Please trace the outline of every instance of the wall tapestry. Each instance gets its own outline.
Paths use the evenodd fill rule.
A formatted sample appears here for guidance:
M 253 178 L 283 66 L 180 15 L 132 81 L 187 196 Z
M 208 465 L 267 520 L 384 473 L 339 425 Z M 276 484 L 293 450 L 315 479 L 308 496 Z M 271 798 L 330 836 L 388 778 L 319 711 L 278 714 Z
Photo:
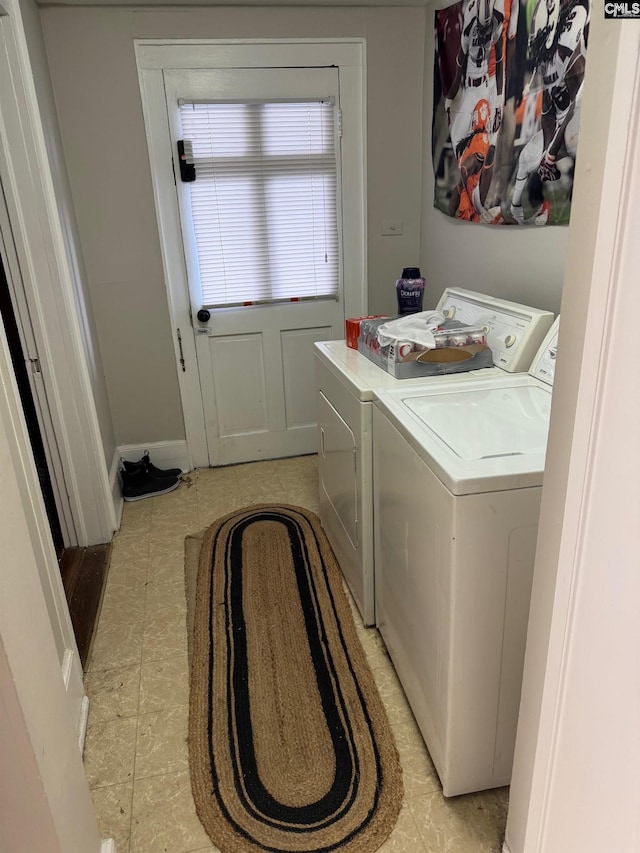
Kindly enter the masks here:
M 587 49 L 591 0 L 462 0 L 435 13 L 435 53 L 432 149 L 435 178 L 435 206 L 450 216 L 467 221 L 507 225 L 553 225 L 569 223 L 574 168 Z

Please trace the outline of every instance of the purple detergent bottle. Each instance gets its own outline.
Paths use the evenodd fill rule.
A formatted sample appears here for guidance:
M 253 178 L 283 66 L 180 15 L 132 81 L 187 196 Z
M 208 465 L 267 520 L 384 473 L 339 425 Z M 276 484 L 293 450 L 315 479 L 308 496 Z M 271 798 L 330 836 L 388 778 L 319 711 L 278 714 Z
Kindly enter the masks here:
M 417 313 L 422 311 L 422 307 L 425 284 L 425 279 L 421 277 L 420 268 L 403 268 L 402 275 L 396 282 L 396 289 L 398 309 L 398 314 L 403 315 Z

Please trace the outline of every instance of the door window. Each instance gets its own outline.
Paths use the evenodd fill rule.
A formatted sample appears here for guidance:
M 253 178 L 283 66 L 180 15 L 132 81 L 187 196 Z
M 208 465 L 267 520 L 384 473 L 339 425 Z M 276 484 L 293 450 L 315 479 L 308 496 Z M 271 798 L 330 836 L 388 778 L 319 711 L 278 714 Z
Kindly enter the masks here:
M 331 96 L 321 100 L 226 102 L 179 101 L 185 160 L 195 168 L 187 175 L 190 219 L 185 230 L 194 240 L 196 257 L 194 290 L 199 291 L 201 307 L 237 306 L 307 299 L 337 299 L 339 288 L 339 246 L 336 201 L 337 173 L 335 103 Z

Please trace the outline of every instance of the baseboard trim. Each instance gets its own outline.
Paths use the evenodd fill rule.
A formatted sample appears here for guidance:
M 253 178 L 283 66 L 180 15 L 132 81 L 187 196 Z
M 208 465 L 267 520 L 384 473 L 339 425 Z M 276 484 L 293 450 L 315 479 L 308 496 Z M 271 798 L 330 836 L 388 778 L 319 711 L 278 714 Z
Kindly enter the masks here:
M 85 695 L 82 700 L 79 724 L 79 742 L 80 754 L 83 755 L 84 747 L 86 738 L 88 722 L 89 704 L 89 698 Z
M 108 838 L 102 840 L 100 853 L 116 853 L 116 846 L 115 842 L 113 838 Z
M 186 439 L 181 441 L 166 441 L 153 443 L 121 445 L 117 448 L 118 462 L 121 457 L 128 461 L 137 461 L 148 451 L 153 464 L 162 469 L 175 468 L 180 468 L 184 473 L 189 471 L 191 466 Z
M 502 853 L 511 853 L 511 852 L 510 848 L 505 840 L 503 843 L 502 849 Z
M 124 502 L 123 502 L 120 479 L 118 475 L 120 464 L 120 453 L 119 448 L 116 448 L 110 468 L 109 480 L 116 521 L 117 529 L 120 528 Z

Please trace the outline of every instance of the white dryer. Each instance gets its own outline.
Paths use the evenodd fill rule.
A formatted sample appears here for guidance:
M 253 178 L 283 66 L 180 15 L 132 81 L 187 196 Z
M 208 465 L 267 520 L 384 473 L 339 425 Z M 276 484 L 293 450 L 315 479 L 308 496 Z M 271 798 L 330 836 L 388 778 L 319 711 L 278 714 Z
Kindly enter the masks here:
M 468 383 L 378 392 L 373 416 L 376 601 L 377 623 L 439 775 L 446 797 L 508 784 L 511 777 L 549 419 L 557 341 L 557 320 L 527 374 L 477 377 Z
M 345 341 L 315 343 L 319 453 L 320 518 L 366 626 L 375 623 L 372 466 L 372 414 L 375 389 L 411 388 L 469 381 L 475 378 L 527 371 L 536 352 L 553 321 L 552 313 L 459 288 L 446 288 L 436 308 L 448 318 L 475 325 L 482 321 L 487 330 L 488 343 L 492 350 L 495 367 L 444 376 L 397 380 L 358 352 L 347 347 Z

